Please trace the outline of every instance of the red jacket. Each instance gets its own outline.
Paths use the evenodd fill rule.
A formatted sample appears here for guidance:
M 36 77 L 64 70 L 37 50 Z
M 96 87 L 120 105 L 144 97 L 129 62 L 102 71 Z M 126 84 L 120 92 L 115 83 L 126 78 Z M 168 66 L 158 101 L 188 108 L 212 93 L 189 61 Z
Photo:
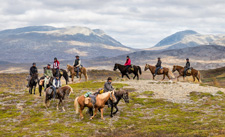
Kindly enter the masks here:
M 127 59 L 126 63 L 124 65 L 126 66 L 131 65 L 131 60 L 129 59 Z
M 54 61 L 53 66 L 54 69 L 59 69 L 59 66 L 60 64 L 58 60 L 56 61 Z

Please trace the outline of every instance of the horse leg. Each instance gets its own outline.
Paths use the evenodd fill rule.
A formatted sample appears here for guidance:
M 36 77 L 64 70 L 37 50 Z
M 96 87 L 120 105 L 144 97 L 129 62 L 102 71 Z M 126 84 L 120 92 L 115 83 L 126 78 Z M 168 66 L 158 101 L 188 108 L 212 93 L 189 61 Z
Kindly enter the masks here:
M 126 75 L 129 80 L 131 78 L 127 75 L 129 74 L 124 74 Z
M 81 81 L 81 74 L 80 72 L 79 77 L 80 77 L 79 82 Z
M 163 74 L 163 77 L 162 82 L 165 78 L 165 74 Z
M 177 81 L 179 81 L 180 74 L 177 78 Z
M 168 77 L 169 81 L 170 79 L 170 78 L 168 74 L 165 75 Z
M 117 104 L 114 106 L 116 109 L 115 113 L 114 111 L 113 114 L 115 115 L 118 111 L 118 109 Z
M 122 74 L 122 79 L 124 76 L 124 74 Z
M 80 106 L 79 113 L 80 111 L 80 119 L 82 120 L 84 117 L 82 113 L 82 112 L 84 108 L 83 106 Z
M 34 85 L 34 95 L 35 93 L 36 85 L 35 87 Z
M 71 77 L 72 80 L 72 84 L 73 83 L 74 75 L 72 75 L 72 79 Z
M 195 82 L 195 77 L 196 76 L 192 75 L 193 79 L 193 82 Z
M 113 117 L 113 111 L 114 103 L 111 103 L 111 112 L 110 116 Z
M 139 80 L 139 75 L 137 73 L 137 80 Z
M 95 108 L 95 110 L 94 115 L 89 119 L 93 119 L 96 115 L 98 110 L 98 108 Z
M 59 106 L 61 102 L 61 99 L 59 99 L 59 102 L 57 104 L 57 112 L 59 110 Z
M 41 84 L 40 86 L 39 84 L 39 91 L 41 97 L 42 88 Z
M 101 110 L 101 119 L 104 120 L 103 113 L 103 108 L 99 109 Z M 112 108 L 113 108 L 113 107 L 112 106 Z

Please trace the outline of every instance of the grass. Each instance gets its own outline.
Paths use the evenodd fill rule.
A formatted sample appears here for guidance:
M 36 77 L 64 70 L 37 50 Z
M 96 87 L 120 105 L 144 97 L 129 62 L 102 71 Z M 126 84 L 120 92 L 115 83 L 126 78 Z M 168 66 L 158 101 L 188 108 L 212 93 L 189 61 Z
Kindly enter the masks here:
M 98 112 L 96 117 L 92 120 L 89 120 L 90 116 L 83 111 L 84 118 L 81 122 L 78 115 L 76 115 L 73 106 L 74 98 L 83 94 L 87 91 L 96 91 L 100 88 L 103 88 L 104 82 L 92 80 L 94 81 L 83 82 L 70 85 L 75 92 L 66 100 L 65 106 L 66 112 L 58 111 L 56 109 L 56 105 L 57 101 L 51 101 L 51 106 L 47 110 L 43 105 L 43 98 L 36 95 L 30 95 L 26 89 L 18 90 L 14 88 L 14 86 L 7 88 L 0 88 L 0 125 L 1 129 L 0 136 L 82 136 L 160 136 L 223 136 L 225 133 L 225 94 L 221 91 L 219 91 L 214 95 L 208 93 L 194 92 L 190 92 L 189 98 L 195 102 L 192 104 L 182 104 L 174 103 L 161 99 L 153 99 L 154 91 L 144 91 L 140 93 L 131 88 L 126 88 L 127 84 L 113 83 L 113 86 L 117 89 L 123 88 L 128 91 L 129 91 L 130 103 L 126 104 L 122 100 L 119 104 L 119 112 L 112 118 L 110 118 L 110 110 L 106 107 L 104 111 L 105 120 L 100 120 L 100 113 Z

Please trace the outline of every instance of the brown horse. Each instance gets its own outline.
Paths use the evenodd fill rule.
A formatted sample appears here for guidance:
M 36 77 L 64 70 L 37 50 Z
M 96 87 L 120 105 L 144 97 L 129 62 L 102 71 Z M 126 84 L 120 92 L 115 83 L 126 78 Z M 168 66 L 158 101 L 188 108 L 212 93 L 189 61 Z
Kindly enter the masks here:
M 103 117 L 103 110 L 106 103 L 109 99 L 112 100 L 113 103 L 116 103 L 117 101 L 117 100 L 114 94 L 114 91 L 108 91 L 110 92 L 101 93 L 103 94 L 98 94 L 96 97 L 96 102 L 93 106 L 93 103 L 89 102 L 86 105 L 85 103 L 85 99 L 84 95 L 77 97 L 74 102 L 74 107 L 76 111 L 76 113 L 77 115 L 79 110 L 80 114 L 80 119 L 83 119 L 84 117 L 82 113 L 83 109 L 86 107 L 91 108 L 95 108 L 95 110 L 94 115 L 89 119 L 93 119 L 95 117 L 98 110 L 99 108 L 101 112 L 101 119 L 105 119 Z
M 192 76 L 193 77 L 193 81 L 194 83 L 196 77 L 198 81 L 201 82 L 200 73 L 198 70 L 191 68 L 191 73 L 187 73 L 188 72 L 187 70 L 186 74 L 187 72 L 186 76 Z M 184 76 L 184 67 L 176 65 L 174 65 L 173 68 L 172 72 L 178 71 L 179 75 L 177 78 L 177 81 L 179 81 L 179 77 L 182 76 L 183 76 L 183 79 L 185 79 Z
M 173 76 L 172 72 L 168 69 L 169 68 L 163 67 L 163 69 L 159 69 L 157 73 L 157 75 L 163 75 L 163 79 L 162 80 L 166 79 L 165 78 L 166 75 L 170 81 L 170 79 L 169 74 L 172 78 Z M 145 71 L 149 69 L 153 76 L 153 81 L 155 79 L 154 72 L 155 74 L 156 67 L 154 66 L 152 66 L 148 64 L 146 64 L 145 67 Z
M 74 76 L 78 75 L 77 74 L 74 70 L 74 66 L 67 65 L 67 72 L 70 72 L 72 80 L 73 83 Z M 82 73 L 85 77 L 85 81 L 89 80 L 88 79 L 87 72 L 85 67 L 83 67 L 80 69 L 79 76 L 80 77 L 79 82 L 81 79 L 81 78 Z
M 59 101 L 57 105 L 57 110 L 59 109 L 58 107 L 60 104 L 61 102 L 62 106 L 62 110 L 65 111 L 64 107 L 64 103 L 63 101 L 67 95 L 68 97 L 72 92 L 73 94 L 73 90 L 70 86 L 66 85 L 66 86 L 58 88 L 56 91 L 56 99 L 59 99 Z M 47 109 L 50 105 L 50 101 L 53 97 L 53 92 L 54 92 L 51 87 L 48 87 L 45 92 L 44 103 L 44 104 Z

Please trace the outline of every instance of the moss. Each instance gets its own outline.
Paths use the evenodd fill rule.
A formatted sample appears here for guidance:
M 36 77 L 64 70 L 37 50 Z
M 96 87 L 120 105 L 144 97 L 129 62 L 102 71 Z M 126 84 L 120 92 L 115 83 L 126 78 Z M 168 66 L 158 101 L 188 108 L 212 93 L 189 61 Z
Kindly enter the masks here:
M 220 95 L 224 94 L 222 91 L 217 91 L 216 95 L 217 94 L 222 94 Z

